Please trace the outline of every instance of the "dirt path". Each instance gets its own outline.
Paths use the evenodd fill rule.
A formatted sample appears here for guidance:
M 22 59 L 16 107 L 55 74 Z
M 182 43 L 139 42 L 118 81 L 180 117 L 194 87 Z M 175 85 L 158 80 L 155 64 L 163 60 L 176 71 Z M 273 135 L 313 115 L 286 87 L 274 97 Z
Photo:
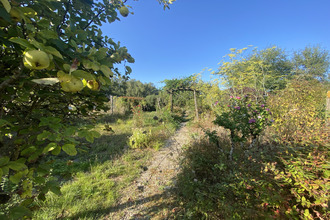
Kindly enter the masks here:
M 175 186 L 176 180 L 175 180 L 180 168 L 179 164 L 181 151 L 183 145 L 187 144 L 189 135 L 188 134 L 188 130 L 183 122 L 180 129 L 178 129 L 174 135 L 170 138 L 165 146 L 154 154 L 151 160 L 151 164 L 142 168 L 144 171 L 141 175 L 134 183 L 123 191 L 120 199 L 113 212 L 108 215 L 105 219 L 123 220 L 140 219 L 165 219 L 172 212 L 175 207 L 172 203 L 171 189 Z

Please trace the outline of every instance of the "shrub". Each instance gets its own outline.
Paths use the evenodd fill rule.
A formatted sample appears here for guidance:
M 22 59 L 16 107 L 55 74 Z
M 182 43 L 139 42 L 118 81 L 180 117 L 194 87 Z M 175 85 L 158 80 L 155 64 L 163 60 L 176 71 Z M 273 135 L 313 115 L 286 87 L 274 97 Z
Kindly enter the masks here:
M 133 130 L 132 136 L 129 139 L 128 145 L 132 148 L 139 148 L 150 147 L 152 132 L 151 134 L 151 129 L 149 132 L 145 131 L 142 129 L 137 129 Z
M 232 145 L 229 157 L 231 158 L 234 146 L 234 143 L 244 143 L 251 139 L 250 149 L 253 146 L 258 136 L 259 136 L 266 126 L 270 125 L 272 121 L 270 118 L 271 112 L 266 106 L 264 102 L 260 102 L 254 103 L 249 100 L 249 96 L 245 95 L 244 97 L 237 96 L 235 97 L 231 96 L 230 98 L 231 100 L 228 106 L 228 110 L 224 112 L 220 115 L 217 115 L 214 124 L 218 125 L 230 130 L 230 134 Z M 208 131 L 207 134 L 211 134 L 209 138 L 214 139 L 214 133 Z
M 287 198 L 286 208 L 282 211 L 291 218 L 295 218 L 298 216 L 305 219 L 322 218 L 326 219 L 329 218 L 329 211 L 327 211 L 329 198 L 328 186 L 329 178 L 328 156 L 329 146 L 328 141 L 329 135 L 326 128 L 325 109 L 326 91 L 323 85 L 319 83 L 304 81 L 293 81 L 286 89 L 273 96 L 268 100 L 274 114 L 275 122 L 272 127 L 273 135 L 283 151 L 279 158 L 283 165 L 280 170 L 275 170 L 276 178 L 282 182 L 281 186 L 285 189 L 285 193 Z
M 135 105 L 137 106 L 133 106 L 131 110 L 133 114 L 133 122 L 136 127 L 143 127 L 144 125 L 144 116 L 143 112 L 142 107 L 141 105 Z
M 311 144 L 320 145 L 325 145 L 327 140 L 326 141 L 327 134 L 325 131 L 325 112 L 326 90 L 322 84 L 305 81 L 294 81 L 284 90 L 280 91 L 275 95 L 271 96 L 268 101 L 269 105 L 273 112 L 275 123 L 273 126 L 275 137 L 277 142 L 288 145 L 307 145 Z

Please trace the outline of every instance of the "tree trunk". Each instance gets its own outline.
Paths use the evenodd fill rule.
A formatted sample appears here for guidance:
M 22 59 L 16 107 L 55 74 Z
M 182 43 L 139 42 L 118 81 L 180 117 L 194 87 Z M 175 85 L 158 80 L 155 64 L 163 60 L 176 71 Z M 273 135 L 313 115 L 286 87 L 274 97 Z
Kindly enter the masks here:
M 114 109 L 113 97 L 111 94 L 110 98 L 111 104 L 111 115 L 113 115 Z

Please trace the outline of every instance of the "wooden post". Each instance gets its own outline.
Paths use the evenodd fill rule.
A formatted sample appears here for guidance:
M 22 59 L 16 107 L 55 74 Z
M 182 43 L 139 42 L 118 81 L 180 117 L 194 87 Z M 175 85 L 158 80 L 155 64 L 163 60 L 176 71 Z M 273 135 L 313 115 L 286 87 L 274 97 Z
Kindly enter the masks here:
M 113 98 L 112 94 L 110 97 L 111 107 L 111 115 L 113 115 L 114 109 L 113 110 L 114 107 Z
M 198 107 L 197 102 L 196 91 L 194 88 L 193 92 L 194 90 L 194 99 L 195 105 L 196 119 L 199 120 Z

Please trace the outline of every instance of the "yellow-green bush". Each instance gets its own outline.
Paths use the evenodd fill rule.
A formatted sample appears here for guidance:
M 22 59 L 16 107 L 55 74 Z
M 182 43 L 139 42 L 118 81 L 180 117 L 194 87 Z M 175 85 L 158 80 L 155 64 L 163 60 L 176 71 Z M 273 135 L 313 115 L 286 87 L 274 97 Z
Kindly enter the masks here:
M 322 145 L 326 144 L 325 117 L 326 88 L 321 83 L 306 81 L 293 81 L 287 88 L 278 92 L 277 94 L 273 95 L 268 99 L 269 107 L 272 111 L 275 122 L 273 126 L 275 137 L 277 141 L 284 144 L 303 145 L 307 145 L 311 144 Z
M 273 167 L 273 173 L 276 179 L 281 182 L 280 186 L 284 189 L 283 195 L 285 195 L 287 201 L 280 211 L 291 218 L 314 219 L 314 218 L 327 219 L 330 213 L 327 211 L 329 198 L 328 185 L 329 187 L 329 167 L 328 160 L 329 142 L 328 144 L 329 135 L 326 128 L 325 106 L 326 98 L 326 88 L 320 83 L 308 81 L 293 81 L 288 87 L 269 99 L 269 105 L 274 114 L 275 122 L 273 126 L 273 135 L 283 152 L 278 156 L 282 165 L 280 168 Z
M 151 129 L 149 132 L 145 131 L 142 129 L 135 129 L 133 132 L 132 136 L 129 138 L 128 145 L 132 148 L 140 148 L 149 147 L 151 142 L 151 136 L 152 138 Z

